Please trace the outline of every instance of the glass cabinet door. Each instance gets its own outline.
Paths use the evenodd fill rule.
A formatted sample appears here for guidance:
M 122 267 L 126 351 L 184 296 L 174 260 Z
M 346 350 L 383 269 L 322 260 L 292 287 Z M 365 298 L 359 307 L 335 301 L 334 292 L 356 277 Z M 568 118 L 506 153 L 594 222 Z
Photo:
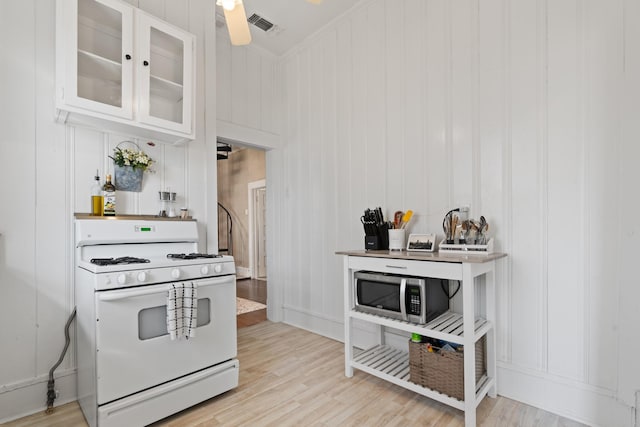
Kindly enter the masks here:
M 72 2 L 77 9 L 71 16 L 76 16 L 75 31 L 68 31 L 72 38 L 69 42 L 75 48 L 68 51 L 77 53 L 68 56 L 69 70 L 75 70 L 67 74 L 67 102 L 73 105 L 116 116 L 131 119 L 133 112 L 132 104 L 133 82 L 133 39 L 132 34 L 133 8 L 125 4 L 108 0 L 77 0 Z
M 150 16 L 140 13 L 138 25 L 139 55 L 139 85 L 138 102 L 139 120 L 145 123 L 187 133 L 191 132 L 192 123 L 193 83 L 193 51 L 194 41 L 192 36 Z

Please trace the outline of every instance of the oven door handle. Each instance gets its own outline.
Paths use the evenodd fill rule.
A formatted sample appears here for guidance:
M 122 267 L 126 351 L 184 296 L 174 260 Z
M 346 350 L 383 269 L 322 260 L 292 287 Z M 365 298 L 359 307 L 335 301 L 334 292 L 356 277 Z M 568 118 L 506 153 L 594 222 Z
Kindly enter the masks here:
M 164 284 L 162 285 L 153 285 L 147 288 L 132 290 L 128 289 L 98 292 L 98 300 L 103 301 L 113 301 L 142 296 L 165 293 L 168 292 L 168 284 Z M 192 281 L 197 283 L 198 288 L 205 288 L 203 287 L 218 285 L 229 282 L 234 276 L 223 276 L 225 277 L 220 277 L 208 279 L 200 279 L 197 281 Z
M 405 277 L 401 279 L 400 288 L 400 309 L 402 317 L 402 319 L 406 321 L 408 320 L 406 308 L 406 285 L 407 281 Z

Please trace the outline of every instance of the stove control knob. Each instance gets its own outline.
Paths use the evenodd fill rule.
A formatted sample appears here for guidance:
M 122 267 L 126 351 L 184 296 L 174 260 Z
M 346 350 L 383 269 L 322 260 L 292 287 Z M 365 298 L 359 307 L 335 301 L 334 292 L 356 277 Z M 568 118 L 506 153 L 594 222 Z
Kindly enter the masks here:
M 145 282 L 147 279 L 147 273 L 145 272 L 140 272 L 139 274 L 138 272 L 137 278 L 139 282 Z
M 123 285 L 126 283 L 126 279 L 127 279 L 125 274 L 123 273 L 118 276 L 117 279 L 118 284 Z
M 206 275 L 209 271 L 209 266 L 207 265 L 203 265 L 200 270 L 202 275 Z
M 217 263 L 214 267 L 215 274 L 216 273 L 221 273 L 222 271 L 222 265 L 218 264 Z
M 181 273 L 180 269 L 176 268 L 172 270 L 171 274 L 172 278 L 177 279 L 179 279 L 181 275 Z

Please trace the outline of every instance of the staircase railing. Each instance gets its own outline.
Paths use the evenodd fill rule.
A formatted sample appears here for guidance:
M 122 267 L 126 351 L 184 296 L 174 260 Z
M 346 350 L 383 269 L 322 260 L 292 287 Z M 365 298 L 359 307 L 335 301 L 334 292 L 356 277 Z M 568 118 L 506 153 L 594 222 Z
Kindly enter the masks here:
M 218 226 L 218 240 L 219 252 L 225 252 L 229 255 L 233 255 L 233 245 L 232 234 L 233 222 L 232 217 L 230 213 L 222 204 L 218 202 L 218 208 L 219 206 L 218 215 L 218 220 L 220 225 L 220 208 L 226 213 L 226 238 L 227 248 L 220 248 L 220 226 Z

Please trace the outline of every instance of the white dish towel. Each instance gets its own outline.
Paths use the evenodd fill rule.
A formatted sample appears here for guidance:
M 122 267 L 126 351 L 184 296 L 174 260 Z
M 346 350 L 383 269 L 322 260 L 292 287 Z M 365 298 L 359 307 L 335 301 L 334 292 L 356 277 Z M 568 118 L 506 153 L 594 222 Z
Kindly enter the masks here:
M 168 285 L 167 302 L 167 330 L 172 340 L 195 337 L 195 329 L 197 326 L 197 285 L 193 283 L 173 283 Z
M 198 303 L 197 298 L 197 285 L 192 282 L 187 284 L 183 284 L 184 289 L 183 302 L 183 336 L 187 338 L 193 338 L 195 335 L 197 324 L 197 307 Z

